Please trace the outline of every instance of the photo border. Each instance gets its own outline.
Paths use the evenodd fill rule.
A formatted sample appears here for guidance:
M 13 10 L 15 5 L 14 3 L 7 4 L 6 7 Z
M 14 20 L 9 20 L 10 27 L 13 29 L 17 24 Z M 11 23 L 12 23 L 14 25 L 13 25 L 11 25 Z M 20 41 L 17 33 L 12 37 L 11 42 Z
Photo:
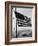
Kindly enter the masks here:
M 13 44 L 17 44 L 28 43 L 36 43 L 37 41 L 37 4 L 35 3 L 30 3 L 18 2 L 7 1 L 6 3 L 5 1 L 5 43 L 6 45 Z M 24 5 L 31 5 L 35 6 L 35 40 L 29 41 L 22 41 L 18 42 L 20 41 L 16 42 L 9 42 L 9 27 L 10 29 L 9 24 L 9 4 L 16 4 L 21 5 L 19 4 Z

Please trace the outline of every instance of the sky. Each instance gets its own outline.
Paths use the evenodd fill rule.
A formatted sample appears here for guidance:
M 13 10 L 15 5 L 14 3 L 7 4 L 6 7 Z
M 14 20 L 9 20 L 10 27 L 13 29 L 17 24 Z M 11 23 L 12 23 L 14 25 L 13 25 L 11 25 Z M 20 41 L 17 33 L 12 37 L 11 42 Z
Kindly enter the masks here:
M 25 16 L 32 18 L 32 8 L 16 8 L 16 11 L 24 15 Z

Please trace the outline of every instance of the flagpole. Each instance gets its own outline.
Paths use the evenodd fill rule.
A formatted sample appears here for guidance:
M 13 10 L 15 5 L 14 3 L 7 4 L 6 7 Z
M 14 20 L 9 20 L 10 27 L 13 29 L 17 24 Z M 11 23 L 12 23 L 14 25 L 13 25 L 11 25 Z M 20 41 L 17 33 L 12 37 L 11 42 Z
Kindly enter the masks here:
M 16 39 L 17 37 L 17 17 L 16 19 Z M 16 6 L 15 8 L 15 13 L 16 11 Z

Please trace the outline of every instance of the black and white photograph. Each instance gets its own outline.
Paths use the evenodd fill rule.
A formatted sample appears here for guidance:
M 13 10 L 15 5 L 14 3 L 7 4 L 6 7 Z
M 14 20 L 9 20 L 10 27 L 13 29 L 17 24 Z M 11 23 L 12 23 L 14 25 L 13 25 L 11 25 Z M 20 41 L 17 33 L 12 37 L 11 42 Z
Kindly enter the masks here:
M 23 38 L 28 37 L 32 37 L 32 8 L 34 7 L 13 7 L 12 10 L 12 37 L 15 38 Z
M 19 44 L 28 43 L 32 43 L 37 42 L 37 4 L 36 3 L 32 3 L 18 2 L 5 2 L 5 31 L 6 29 L 5 34 L 5 43 L 8 44 Z

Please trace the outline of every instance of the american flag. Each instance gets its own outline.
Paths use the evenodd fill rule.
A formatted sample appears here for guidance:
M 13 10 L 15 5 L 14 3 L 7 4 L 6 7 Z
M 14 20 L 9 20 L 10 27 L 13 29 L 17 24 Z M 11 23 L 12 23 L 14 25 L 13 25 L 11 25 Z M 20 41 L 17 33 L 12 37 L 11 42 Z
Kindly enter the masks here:
M 22 14 L 15 11 L 15 14 L 17 19 L 17 23 L 19 27 L 27 27 L 25 26 L 29 27 L 27 26 L 32 26 L 31 21 L 31 19 L 26 16 L 25 16 Z

